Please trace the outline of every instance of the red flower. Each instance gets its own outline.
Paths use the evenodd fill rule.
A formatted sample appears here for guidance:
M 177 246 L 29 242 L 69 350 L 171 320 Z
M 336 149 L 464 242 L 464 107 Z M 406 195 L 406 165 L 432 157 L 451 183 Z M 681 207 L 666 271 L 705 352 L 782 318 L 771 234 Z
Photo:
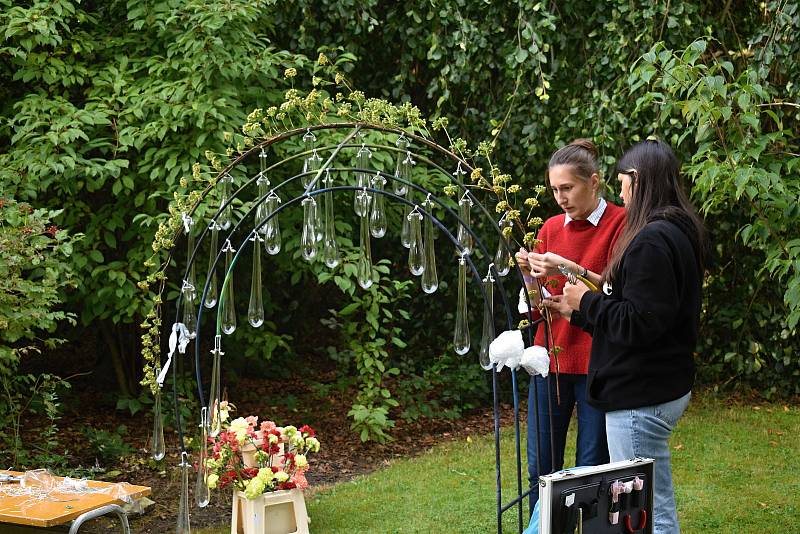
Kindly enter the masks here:
M 51 225 L 46 228 L 45 232 L 51 236 L 51 237 L 55 238 L 56 234 L 59 230 L 57 226 L 55 225 Z
M 309 435 L 306 437 L 315 437 L 315 430 L 311 427 L 307 425 L 303 425 L 299 430 L 301 433 Z

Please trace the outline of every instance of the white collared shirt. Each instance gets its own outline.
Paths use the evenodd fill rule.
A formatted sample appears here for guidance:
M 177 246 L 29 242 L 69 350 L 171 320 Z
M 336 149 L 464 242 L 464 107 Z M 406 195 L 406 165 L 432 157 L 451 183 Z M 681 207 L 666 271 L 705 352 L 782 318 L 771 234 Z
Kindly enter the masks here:
M 604 198 L 601 197 L 595 210 L 588 216 L 586 220 L 594 226 L 597 226 L 607 206 L 607 203 Z M 564 227 L 573 220 L 567 213 L 565 215 Z

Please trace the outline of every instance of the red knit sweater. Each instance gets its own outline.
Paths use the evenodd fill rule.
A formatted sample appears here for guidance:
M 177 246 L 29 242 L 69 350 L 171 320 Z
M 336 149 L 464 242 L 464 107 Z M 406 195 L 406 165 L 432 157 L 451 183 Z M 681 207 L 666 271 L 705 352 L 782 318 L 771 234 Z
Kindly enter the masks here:
M 596 227 L 586 220 L 573 220 L 564 227 L 565 213 L 547 219 L 541 229 L 537 238 L 542 241 L 536 248 L 537 253 L 552 252 L 573 261 L 595 273 L 601 273 L 610 259 L 614 244 L 624 228 L 625 222 L 625 209 L 609 203 Z M 553 314 L 552 326 L 553 342 L 562 349 L 558 354 L 559 372 L 571 374 L 587 374 L 591 347 L 591 336 L 580 328 L 570 325 L 569 321 Z M 553 278 L 557 283 L 555 287 L 545 286 L 552 295 L 561 295 L 566 280 L 564 276 L 547 277 L 545 283 Z M 535 339 L 537 345 L 545 346 L 545 328 L 539 327 Z M 551 358 L 551 371 L 555 371 L 555 359 Z M 534 310 L 533 319 L 539 318 L 539 312 Z

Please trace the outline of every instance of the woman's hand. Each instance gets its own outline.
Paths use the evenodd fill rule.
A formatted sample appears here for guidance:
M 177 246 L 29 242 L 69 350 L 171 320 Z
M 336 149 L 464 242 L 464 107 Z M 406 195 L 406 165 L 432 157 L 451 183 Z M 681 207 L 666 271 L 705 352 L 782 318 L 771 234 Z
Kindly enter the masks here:
M 528 251 L 521 247 L 518 252 L 515 253 L 515 256 L 517 264 L 522 271 L 524 275 L 530 275 L 531 271 L 530 265 L 528 261 Z
M 558 266 L 562 264 L 570 265 L 572 262 L 555 253 L 547 252 L 542 254 L 532 252 L 528 253 L 527 262 L 529 264 L 531 273 L 536 277 L 553 276 L 559 275 Z
M 568 307 L 572 310 L 579 310 L 581 300 L 584 294 L 590 290 L 584 283 L 578 280 L 576 284 L 566 283 L 563 289 L 563 299 Z
M 543 300 L 542 304 L 553 312 L 568 320 L 569 320 L 573 311 L 566 302 L 563 297 L 563 295 L 554 295 Z

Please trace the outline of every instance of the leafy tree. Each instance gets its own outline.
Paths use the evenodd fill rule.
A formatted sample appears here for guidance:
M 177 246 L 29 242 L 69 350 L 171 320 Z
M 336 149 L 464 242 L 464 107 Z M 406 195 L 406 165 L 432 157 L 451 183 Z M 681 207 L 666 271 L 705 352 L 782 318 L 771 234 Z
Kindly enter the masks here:
M 272 2 L 137 1 L 88 4 L 67 0 L 19 2 L 0 0 L 0 32 L 5 37 L 0 52 L 0 117 L 0 143 L 9 149 L 0 156 L 0 180 L 6 195 L 62 210 L 55 223 L 64 228 L 82 231 L 86 237 L 76 245 L 72 259 L 78 284 L 71 303 L 84 327 L 91 325 L 101 336 L 111 357 L 122 394 L 134 393 L 141 368 L 135 322 L 147 296 L 136 287 L 147 271 L 145 264 L 157 219 L 183 178 L 191 176 L 191 166 L 205 150 L 224 151 L 226 127 L 243 122 L 248 110 L 283 92 L 283 69 L 305 61 L 303 57 L 274 49 L 264 34 L 275 29 L 269 13 Z

